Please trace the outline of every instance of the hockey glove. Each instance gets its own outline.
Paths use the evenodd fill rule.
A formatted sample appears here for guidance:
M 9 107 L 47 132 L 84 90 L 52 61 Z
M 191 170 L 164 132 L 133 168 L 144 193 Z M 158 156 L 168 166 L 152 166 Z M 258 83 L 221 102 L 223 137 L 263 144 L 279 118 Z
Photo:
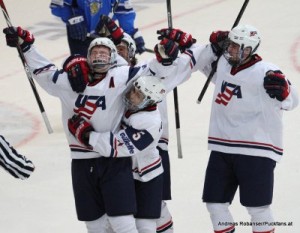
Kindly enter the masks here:
M 83 117 L 80 116 L 75 114 L 73 117 L 68 120 L 68 128 L 70 132 L 78 141 L 86 146 L 90 146 L 89 143 L 89 136 L 90 132 L 94 130 L 90 123 L 86 121 Z
M 215 31 L 211 33 L 209 40 L 211 42 L 211 46 L 213 51 L 216 56 L 221 56 L 223 53 L 225 46 L 226 42 L 228 38 L 229 31 Z
M 84 17 L 80 15 L 79 16 L 75 16 L 68 19 L 67 24 L 67 32 L 70 38 L 83 41 L 86 39 L 87 33 L 87 28 L 85 24 Z
M 193 38 L 191 34 L 187 33 L 184 32 L 178 29 L 173 29 L 165 28 L 157 31 L 157 34 L 161 35 L 157 37 L 159 38 L 157 39 L 162 40 L 163 38 L 167 38 L 172 40 L 178 43 L 180 51 L 183 52 L 188 48 L 190 48 L 194 42 L 195 43 L 196 43 L 196 39 Z
M 80 93 L 84 91 L 86 87 L 89 82 L 89 67 L 86 58 L 82 56 L 78 55 L 71 55 L 71 56 L 67 58 L 63 65 L 63 69 L 66 73 L 67 71 L 69 81 L 73 91 Z
M 282 101 L 286 99 L 290 92 L 289 82 L 288 81 L 282 73 L 281 71 L 268 71 L 264 79 L 264 84 L 263 82 L 264 88 L 265 88 L 267 93 L 271 98 L 275 98 L 280 101 Z
M 21 49 L 24 52 L 28 51 L 33 43 L 34 43 L 34 37 L 29 31 L 25 30 L 24 30 L 20 27 L 8 27 L 3 29 L 3 32 L 6 36 L 6 42 L 8 46 L 13 47 L 17 47 L 19 44 Z
M 133 40 L 134 39 L 136 46 L 136 52 L 140 54 L 141 54 L 146 51 L 145 44 L 144 40 L 139 30 L 137 29 L 135 29 L 134 34 L 132 36 Z
M 114 20 L 112 20 L 109 16 L 105 15 L 101 15 L 98 23 L 96 29 L 97 34 L 99 35 L 103 34 L 103 31 L 105 31 L 105 27 L 107 29 L 109 33 L 111 38 L 115 45 L 117 45 L 121 43 L 123 36 L 123 29 L 116 24 Z M 108 36 L 107 34 L 106 36 Z
M 178 47 L 174 41 L 164 38 L 160 43 L 155 45 L 154 51 L 156 55 L 157 61 L 163 65 L 166 66 L 172 65 L 173 61 L 177 58 L 179 51 Z

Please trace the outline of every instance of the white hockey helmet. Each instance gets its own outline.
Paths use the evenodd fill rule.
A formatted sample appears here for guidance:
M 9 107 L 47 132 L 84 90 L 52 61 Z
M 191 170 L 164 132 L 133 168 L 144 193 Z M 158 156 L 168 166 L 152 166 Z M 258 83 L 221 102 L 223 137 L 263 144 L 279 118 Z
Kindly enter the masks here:
M 228 43 L 223 55 L 230 65 L 236 67 L 242 64 L 255 53 L 260 44 L 261 40 L 257 29 L 252 26 L 248 25 L 239 25 L 235 27 L 229 32 L 228 39 Z M 236 54 L 232 54 L 229 50 L 229 47 L 233 44 L 232 43 L 239 45 L 239 46 L 238 50 Z
M 123 35 L 122 41 L 124 41 L 127 45 L 128 50 L 128 54 L 129 58 L 133 58 L 135 56 L 136 50 L 136 46 L 135 42 L 132 37 L 128 34 L 124 32 Z
M 159 78 L 151 76 L 142 76 L 133 82 L 133 88 L 138 91 L 143 95 L 143 99 L 138 105 L 134 105 L 128 98 L 128 94 L 126 94 L 124 99 L 128 109 L 136 111 L 137 110 L 142 109 L 148 106 L 154 105 L 154 104 L 162 101 L 166 94 L 166 90 L 162 82 Z M 127 92 L 128 93 L 132 90 L 132 88 Z
M 100 37 L 93 40 L 92 41 L 89 46 L 87 56 L 87 61 L 92 70 L 93 69 L 100 67 L 104 67 L 106 66 L 108 67 L 106 71 L 112 66 L 116 63 L 117 51 L 117 50 L 113 42 L 109 39 L 105 37 Z M 107 63 L 100 59 L 101 60 L 96 60 L 92 61 L 90 60 L 91 52 L 91 50 L 96 46 L 104 46 L 110 49 L 110 59 L 108 63 Z
M 251 56 L 256 51 L 259 46 L 261 41 L 260 36 L 258 30 L 254 27 L 250 25 L 239 25 L 235 27 L 230 31 L 228 36 L 229 40 L 241 46 L 239 48 L 243 50 L 244 48 L 251 47 Z

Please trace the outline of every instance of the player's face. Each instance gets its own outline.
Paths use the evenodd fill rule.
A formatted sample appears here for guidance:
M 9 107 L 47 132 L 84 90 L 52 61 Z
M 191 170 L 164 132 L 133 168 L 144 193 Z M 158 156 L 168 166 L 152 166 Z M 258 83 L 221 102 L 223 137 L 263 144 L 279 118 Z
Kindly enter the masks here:
M 110 49 L 104 46 L 96 46 L 94 47 L 93 47 L 90 54 L 90 58 L 89 58 L 92 63 L 92 64 L 94 71 L 101 73 L 101 72 L 105 72 L 109 69 L 110 65 Z
M 124 58 L 128 63 L 130 63 L 129 54 L 128 47 L 126 43 L 122 41 L 119 45 L 116 46 L 118 54 Z
M 125 99 L 126 97 L 128 104 L 129 102 L 129 106 L 128 106 L 131 110 L 135 110 L 136 106 L 137 107 L 145 100 L 145 96 L 141 91 L 134 87 L 132 87 L 126 94 Z
M 245 48 L 242 50 L 240 49 L 240 45 L 231 41 L 228 46 L 227 51 L 228 54 L 230 58 L 229 58 L 232 63 L 235 64 L 235 63 L 237 64 L 241 63 L 240 64 L 244 63 L 246 58 L 248 58 L 251 52 L 251 48 L 249 47 Z M 241 62 L 242 61 L 244 62 Z

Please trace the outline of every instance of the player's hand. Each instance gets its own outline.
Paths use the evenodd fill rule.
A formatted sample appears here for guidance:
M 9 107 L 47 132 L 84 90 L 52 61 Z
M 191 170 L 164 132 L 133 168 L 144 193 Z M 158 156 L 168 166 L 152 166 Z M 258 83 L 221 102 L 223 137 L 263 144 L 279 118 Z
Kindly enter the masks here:
M 176 58 L 177 58 L 179 51 L 178 47 L 174 41 L 170 40 L 165 38 L 159 43 L 155 45 L 154 50 L 157 59 L 162 65 L 167 66 L 171 65 Z
M 107 29 L 109 33 L 111 38 L 115 45 L 117 45 L 121 43 L 123 36 L 123 29 L 116 24 L 114 20 L 112 20 L 109 16 L 105 15 L 101 15 L 98 23 L 96 29 L 96 33 L 99 35 L 103 34 L 101 33 L 105 28 Z M 106 36 L 108 36 L 107 34 Z
M 264 79 L 264 84 L 263 82 L 264 88 L 265 88 L 267 93 L 271 98 L 275 98 L 280 101 L 282 101 L 286 99 L 290 92 L 290 88 L 288 80 L 285 77 L 282 73 L 281 71 L 268 71 Z
M 71 56 L 67 58 L 63 65 L 63 69 L 68 75 L 68 79 L 72 88 L 72 90 L 78 93 L 82 93 L 85 89 L 87 85 L 89 82 L 89 72 L 90 70 L 86 58 L 80 55 L 71 55 Z
M 22 51 L 25 52 L 29 50 L 31 46 L 34 42 L 34 37 L 29 31 L 25 30 L 20 27 L 8 27 L 3 29 L 3 33 L 5 34 L 6 38 L 6 42 L 8 46 L 12 47 L 16 47 L 19 45 Z
M 132 36 L 133 40 L 134 39 L 136 46 L 136 52 L 139 54 L 141 54 L 146 51 L 145 44 L 144 40 L 139 30 L 137 29 L 135 29 L 134 34 Z
M 86 39 L 87 33 L 87 29 L 84 18 L 82 15 L 76 15 L 78 16 L 74 16 L 69 19 L 68 20 L 66 26 L 67 24 L 67 32 L 70 37 L 70 38 L 83 41 Z
M 165 28 L 157 31 L 157 34 L 159 34 L 158 39 L 161 40 L 165 38 L 171 39 L 177 43 L 178 43 L 180 51 L 183 52 L 186 50 L 186 49 L 191 47 L 193 43 L 196 43 L 196 39 L 193 38 L 191 34 L 184 32 L 179 29 L 173 29 Z
M 224 51 L 225 43 L 227 41 L 228 37 L 229 31 L 215 31 L 211 33 L 209 40 L 211 42 L 211 46 L 213 51 L 215 54 L 215 55 L 220 56 L 222 55 Z
M 80 116 L 75 114 L 73 117 L 68 120 L 68 128 L 71 134 L 81 143 L 87 146 L 91 146 L 89 144 L 89 136 L 90 132 L 94 130 L 91 124 L 84 119 L 84 118 Z

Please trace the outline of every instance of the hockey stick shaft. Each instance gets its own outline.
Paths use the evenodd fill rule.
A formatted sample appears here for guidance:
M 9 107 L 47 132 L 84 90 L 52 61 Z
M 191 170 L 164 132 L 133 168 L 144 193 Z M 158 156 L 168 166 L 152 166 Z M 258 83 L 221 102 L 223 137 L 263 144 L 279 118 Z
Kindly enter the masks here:
M 153 49 L 145 48 L 145 52 L 151 53 L 154 54 L 155 53 Z
M 20 58 L 22 62 L 24 69 L 28 79 L 33 92 L 38 105 L 43 118 L 49 134 L 54 132 L 51 126 L 47 116 L 44 108 L 37 90 L 33 79 L 31 74 L 27 63 L 23 53 L 20 47 L 21 46 L 17 46 L 17 50 Z M 0 6 L 1 8 L 8 27 L 12 27 L 12 24 L 3 0 L 0 0 Z
M 176 86 L 173 90 L 174 101 L 175 115 L 176 130 L 177 140 L 178 158 L 183 158 L 182 151 L 181 143 L 180 126 L 179 106 L 178 101 L 178 95 L 177 88 Z M 171 4 L 171 0 L 166 0 L 167 8 L 167 14 L 168 26 L 170 29 L 173 28 L 172 17 Z
M 210 73 L 200 94 L 197 100 L 197 103 L 200 104 L 203 98 L 203 97 L 207 90 L 212 78 L 214 75 L 216 71 L 218 62 L 220 58 L 223 55 L 219 56 L 215 62 L 213 63 L 211 72 Z M 232 27 L 233 28 L 237 26 L 238 25 L 241 18 L 248 4 L 249 0 L 245 0 L 239 13 Z
M 172 17 L 171 4 L 171 0 L 166 0 L 167 2 L 167 14 L 168 26 L 169 28 L 173 28 Z

